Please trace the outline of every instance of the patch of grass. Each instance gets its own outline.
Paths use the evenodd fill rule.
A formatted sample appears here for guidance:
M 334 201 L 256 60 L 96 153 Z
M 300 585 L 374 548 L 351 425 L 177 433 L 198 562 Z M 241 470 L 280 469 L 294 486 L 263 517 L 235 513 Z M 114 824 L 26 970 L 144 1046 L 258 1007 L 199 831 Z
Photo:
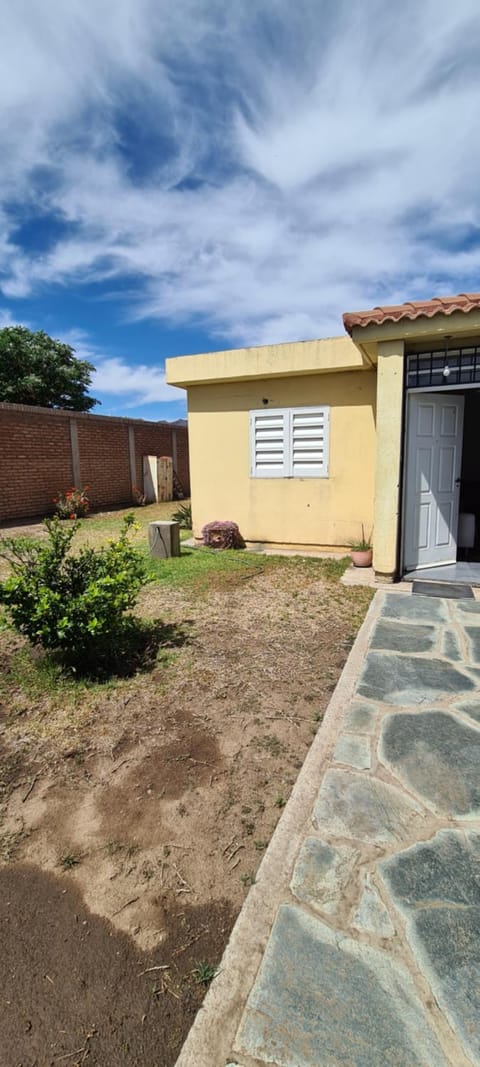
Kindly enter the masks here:
M 262 737 L 256 737 L 253 739 L 253 743 L 258 748 L 264 749 L 270 753 L 275 758 L 279 757 L 285 749 L 285 747 L 276 735 L 265 735 Z
M 139 849 L 139 845 L 133 844 L 129 844 L 116 840 L 112 840 L 106 843 L 105 850 L 108 855 L 112 857 L 116 855 L 123 854 L 128 858 L 131 858 Z
M 167 667 L 171 662 L 176 651 L 189 640 L 189 628 L 187 624 L 179 625 L 169 624 L 160 619 L 148 620 L 130 616 L 125 620 L 126 625 L 117 636 L 115 646 L 109 650 L 109 657 L 100 657 L 97 664 L 84 663 L 83 669 L 68 668 L 56 653 L 46 653 L 30 646 L 20 637 L 8 656 L 8 670 L 0 672 L 0 699 L 8 703 L 9 694 L 21 691 L 26 697 L 35 700 L 48 696 L 51 708 L 79 705 L 88 694 L 95 695 L 109 688 L 115 688 L 121 680 L 152 669 L 156 666 Z
M 206 962 L 200 962 L 192 973 L 197 984 L 208 986 L 215 977 L 217 973 L 217 967 L 214 966 Z
M 12 689 L 21 688 L 25 695 L 34 699 L 47 694 L 55 704 L 63 704 L 65 700 L 95 688 L 95 684 L 85 679 L 79 680 L 64 670 L 61 664 L 52 657 L 31 648 L 25 642 L 23 646 L 12 651 L 9 657 L 8 671 L 4 671 L 0 679 L 0 697 L 5 699 Z

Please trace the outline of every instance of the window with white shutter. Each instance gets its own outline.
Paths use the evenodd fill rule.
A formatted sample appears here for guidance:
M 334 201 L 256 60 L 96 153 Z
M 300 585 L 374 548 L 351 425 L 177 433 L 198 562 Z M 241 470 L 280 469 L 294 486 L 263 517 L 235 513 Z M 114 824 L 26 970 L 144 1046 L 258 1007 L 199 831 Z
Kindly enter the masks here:
M 261 478 L 284 477 L 328 477 L 329 413 L 329 406 L 316 407 L 289 408 L 279 409 L 262 409 L 250 412 L 251 476 Z

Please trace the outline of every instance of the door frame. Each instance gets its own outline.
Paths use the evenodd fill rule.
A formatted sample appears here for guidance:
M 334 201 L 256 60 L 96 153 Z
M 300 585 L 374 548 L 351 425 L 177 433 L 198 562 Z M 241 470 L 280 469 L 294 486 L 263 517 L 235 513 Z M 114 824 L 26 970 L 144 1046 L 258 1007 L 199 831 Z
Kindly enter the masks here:
M 402 449 L 401 509 L 400 520 L 400 573 L 402 577 L 413 572 L 406 570 L 405 561 L 406 535 L 406 523 L 407 503 L 406 499 L 408 466 L 408 437 L 410 418 L 410 403 L 409 398 L 410 394 L 416 395 L 421 394 L 441 393 L 448 394 L 462 394 L 466 391 L 480 389 L 479 383 L 465 383 L 465 384 L 449 387 L 445 385 L 425 387 L 427 388 L 417 387 L 405 390 L 404 427 Z M 440 567 L 444 564 L 431 563 L 431 567 Z M 425 564 L 423 569 L 427 569 L 429 564 Z M 462 458 L 463 456 L 463 438 L 462 440 Z

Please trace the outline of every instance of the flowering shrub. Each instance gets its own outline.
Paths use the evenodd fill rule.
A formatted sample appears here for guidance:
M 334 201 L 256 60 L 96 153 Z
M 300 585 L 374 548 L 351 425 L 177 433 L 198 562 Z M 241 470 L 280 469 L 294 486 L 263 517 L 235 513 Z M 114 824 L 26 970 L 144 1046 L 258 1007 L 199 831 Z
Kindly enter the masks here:
M 205 525 L 202 530 L 202 534 L 203 544 L 211 548 L 220 549 L 230 549 L 243 547 L 244 543 L 237 524 L 231 521 L 223 520 L 215 520 Z
M 60 519 L 75 519 L 85 517 L 88 513 L 90 507 L 90 503 L 87 494 L 90 487 L 87 484 L 83 489 L 71 488 L 65 494 L 59 493 L 52 501 L 56 506 L 56 513 Z
M 68 554 L 78 523 L 66 529 L 58 516 L 45 520 L 48 537 L 46 542 L 23 538 L 0 539 L 0 555 L 10 563 L 11 575 L 0 584 L 0 597 L 15 628 L 27 637 L 31 643 L 59 653 L 65 664 L 85 673 L 96 673 L 107 670 L 124 643 L 133 618 L 125 614 L 133 605 L 140 587 L 146 580 L 145 560 L 128 540 L 129 529 L 136 526 L 133 514 L 124 519 L 120 536 L 98 550 L 84 546 L 76 556 Z

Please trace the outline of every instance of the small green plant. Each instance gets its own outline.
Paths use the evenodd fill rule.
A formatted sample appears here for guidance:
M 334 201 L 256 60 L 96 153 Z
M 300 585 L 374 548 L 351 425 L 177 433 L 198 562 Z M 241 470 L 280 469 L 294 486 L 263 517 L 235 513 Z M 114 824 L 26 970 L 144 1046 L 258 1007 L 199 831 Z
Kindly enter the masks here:
M 348 542 L 351 551 L 355 551 L 359 552 L 368 551 L 372 548 L 371 536 L 366 538 L 363 523 L 362 525 L 362 536 L 359 540 Z
M 60 492 L 52 501 L 56 506 L 56 513 L 59 518 L 64 520 L 68 519 L 72 520 L 85 517 L 88 513 L 90 508 L 90 502 L 87 494 L 90 487 L 87 485 L 82 489 L 73 487 L 64 494 Z
M 64 664 L 84 674 L 111 669 L 114 660 L 125 655 L 137 635 L 133 633 L 138 624 L 127 612 L 133 605 L 137 594 L 146 577 L 144 559 L 128 540 L 129 531 L 136 524 L 132 514 L 124 518 L 120 536 L 98 550 L 84 546 L 77 555 L 70 554 L 71 541 L 79 525 L 76 521 L 67 529 L 58 517 L 45 520 L 48 537 L 46 542 L 11 538 L 0 541 L 0 555 L 10 563 L 11 575 L 0 584 L 0 598 L 15 628 L 34 645 L 41 645 L 46 651 L 59 653 Z
M 196 983 L 206 986 L 209 985 L 217 973 L 217 968 L 206 962 L 200 962 L 193 972 Z
M 242 874 L 240 879 L 244 886 L 249 887 L 255 884 L 255 878 L 254 874 L 250 872 L 251 873 L 246 873 Z
M 283 796 L 278 796 L 275 801 L 275 806 L 281 809 L 286 806 L 286 801 Z
M 74 853 L 68 853 L 61 857 L 59 863 L 63 870 L 69 870 L 71 869 L 80 863 L 80 856 Z
M 267 750 L 273 757 L 279 757 L 284 750 L 284 746 L 278 737 L 274 734 L 270 735 L 268 734 L 260 737 L 256 737 L 252 740 L 256 747 Z
M 187 502 L 180 505 L 177 510 L 172 513 L 171 518 L 173 521 L 178 522 L 180 527 L 186 529 L 192 529 L 192 511 L 191 504 Z

